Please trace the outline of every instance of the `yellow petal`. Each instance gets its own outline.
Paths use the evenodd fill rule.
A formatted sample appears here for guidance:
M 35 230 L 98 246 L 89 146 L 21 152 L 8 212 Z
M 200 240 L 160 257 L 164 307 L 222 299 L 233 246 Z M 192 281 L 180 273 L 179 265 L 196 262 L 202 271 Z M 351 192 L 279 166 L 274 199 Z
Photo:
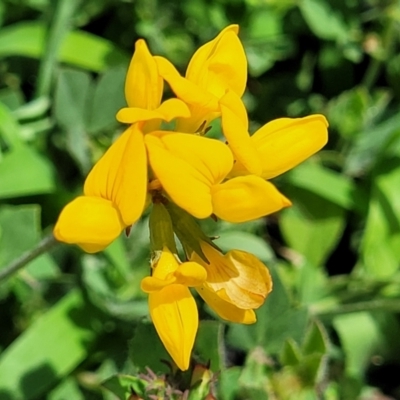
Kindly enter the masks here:
M 328 137 L 327 130 L 328 124 L 325 117 L 317 114 L 302 118 L 293 119 L 287 118 L 278 119 L 270 122 L 258 130 L 251 138 L 254 144 L 261 156 L 262 162 L 262 177 L 266 179 L 270 179 L 287 171 L 305 160 L 320 149 L 327 143 Z M 243 173 L 244 167 L 238 163 L 233 170 L 233 174 Z
M 158 72 L 157 66 L 147 47 L 146 43 L 142 38 L 135 43 L 135 51 L 128 69 L 125 85 L 125 95 L 129 107 L 139 108 L 152 110 L 158 107 L 161 101 L 163 90 L 163 81 Z
M 186 74 L 186 78 L 211 93 L 218 98 L 221 98 L 228 89 L 234 91 L 238 96 L 242 96 L 245 89 L 247 77 L 247 62 L 245 53 L 242 45 L 238 37 L 238 25 L 231 25 L 226 28 L 213 40 L 200 47 L 193 56 L 188 66 Z
M 272 213 L 291 205 L 290 201 L 277 190 L 275 186 L 259 177 L 252 175 L 237 177 L 218 185 L 213 186 L 212 193 L 213 212 L 220 218 L 229 222 L 244 222 L 256 219 Z
M 144 278 L 143 278 L 141 282 L 141 290 L 146 293 L 150 293 L 158 291 L 167 286 L 176 282 L 176 278 L 173 276 L 170 277 L 170 279 L 160 279 L 153 276 L 148 276 Z
M 147 190 L 147 159 L 143 136 L 137 125 L 131 125 L 112 145 L 103 156 L 95 165 L 89 174 L 85 182 L 84 189 L 85 195 L 99 197 L 111 201 L 118 209 L 122 219 L 126 226 L 133 224 L 141 215 L 145 206 Z
M 207 277 L 207 272 L 205 268 L 199 264 L 195 262 L 183 262 L 179 267 L 175 273 L 175 275 L 177 282 L 186 286 L 192 287 L 201 285 L 205 281 Z
M 153 277 L 164 280 L 168 280 L 172 277 L 179 266 L 178 260 L 174 254 L 165 247 L 164 248 L 160 257 L 157 262 L 154 266 L 153 271 Z
M 84 250 L 89 253 L 97 252 L 102 250 L 118 237 L 125 226 L 121 220 L 117 209 L 113 206 L 111 202 L 97 197 L 81 196 L 66 205 L 62 211 L 54 228 L 54 235 L 56 239 L 62 242 L 79 245 Z
M 233 159 L 230 151 L 222 142 L 198 136 L 178 133 L 165 134 L 158 137 L 157 133 L 146 135 L 145 140 L 150 164 L 154 172 L 164 189 L 177 205 L 198 218 L 206 218 L 211 214 L 212 210 L 210 189 L 212 185 L 221 181 L 230 170 L 233 164 Z
M 260 175 L 262 171 L 261 157 L 249 135 L 248 130 L 248 122 L 246 110 L 240 98 L 234 93 L 234 92 L 230 91 L 223 96 L 220 102 L 221 108 L 221 119 L 223 132 L 234 155 L 236 160 L 242 164 L 251 174 Z
M 223 319 L 233 322 L 247 324 L 251 324 L 256 322 L 256 317 L 255 312 L 251 309 L 241 309 L 229 302 L 224 300 L 214 292 L 210 290 L 203 286 L 196 288 L 196 289 L 205 302 Z
M 168 286 L 157 292 L 149 293 L 149 307 L 152 320 L 159 336 L 169 354 L 180 369 L 184 371 L 189 369 L 191 352 L 193 347 L 198 326 L 198 313 L 195 301 L 187 287 L 178 284 L 174 284 Z
M 203 242 L 201 244 L 203 252 L 209 261 L 208 265 L 195 253 L 192 254 L 191 259 L 203 265 L 207 271 L 207 281 L 203 286 L 209 290 L 214 292 L 224 300 L 229 302 L 242 309 L 254 309 L 260 307 L 272 289 L 272 279 L 266 266 L 256 257 L 252 254 L 241 250 L 231 250 L 225 255 L 207 243 Z
M 208 112 L 213 111 L 218 111 L 219 109 L 218 99 L 211 93 L 206 90 L 199 87 L 199 86 L 187 79 L 182 77 L 172 64 L 167 59 L 157 56 L 154 58 L 157 64 L 161 76 L 166 80 L 177 97 L 184 101 L 186 103 L 195 105 L 204 109 Z
M 119 122 L 132 124 L 141 121 L 148 121 L 154 119 L 158 119 L 163 120 L 168 122 L 178 117 L 190 117 L 190 111 L 187 105 L 182 101 L 178 99 L 169 99 L 161 104 L 159 107 L 153 110 L 147 109 L 129 107 L 123 108 L 119 110 L 116 117 Z

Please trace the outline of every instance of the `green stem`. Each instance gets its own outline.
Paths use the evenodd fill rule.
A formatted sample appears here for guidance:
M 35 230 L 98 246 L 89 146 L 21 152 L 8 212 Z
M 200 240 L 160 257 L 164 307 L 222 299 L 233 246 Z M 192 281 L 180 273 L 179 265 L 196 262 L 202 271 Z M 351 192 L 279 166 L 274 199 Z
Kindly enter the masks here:
M 52 233 L 41 240 L 36 247 L 26 252 L 6 266 L 0 270 L 0 282 L 5 280 L 18 271 L 30 262 L 47 251 L 54 246 L 57 242 Z
M 400 299 L 379 299 L 377 300 L 365 301 L 349 304 L 344 304 L 330 308 L 320 307 L 322 308 L 315 307 L 311 307 L 311 313 L 316 316 L 320 318 L 331 318 L 340 315 L 358 312 L 384 311 L 395 312 L 400 312 Z

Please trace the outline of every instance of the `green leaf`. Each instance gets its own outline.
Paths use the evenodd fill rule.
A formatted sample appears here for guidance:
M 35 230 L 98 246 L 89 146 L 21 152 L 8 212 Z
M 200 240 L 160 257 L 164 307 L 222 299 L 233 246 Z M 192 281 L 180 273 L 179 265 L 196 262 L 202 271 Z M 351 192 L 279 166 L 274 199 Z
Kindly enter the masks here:
M 118 125 L 118 123 L 115 116 L 118 110 L 126 105 L 124 93 L 124 87 L 126 72 L 126 67 L 115 67 L 108 70 L 102 75 L 100 77 L 94 89 L 92 100 L 90 106 L 90 110 L 87 127 L 90 133 L 95 133 L 102 130 L 110 129 Z
M 136 367 L 141 371 L 145 371 L 148 366 L 154 373 L 164 373 L 169 371 L 168 366 L 161 361 L 166 360 L 171 360 L 171 359 L 160 340 L 153 325 L 148 323 L 142 322 L 137 326 L 132 339 L 129 343 L 129 357 L 134 366 Z
M 222 369 L 225 362 L 225 358 L 223 342 L 223 324 L 216 321 L 201 321 L 199 327 L 196 337 L 196 340 L 194 348 L 194 354 L 198 355 L 201 362 L 208 364 L 210 361 L 210 369 L 213 371 L 218 371 Z
M 217 398 L 220 398 L 226 400 L 232 400 L 237 399 L 236 394 L 238 390 L 238 383 L 239 379 L 242 369 L 241 367 L 233 367 L 231 368 L 223 369 L 220 374 L 218 387 L 219 395 Z
M 8 198 L 48 193 L 55 191 L 54 174 L 52 166 L 47 160 L 32 149 L 24 145 L 6 153 L 0 163 L 0 198 Z
M 305 355 L 311 355 L 315 353 L 323 354 L 327 353 L 328 349 L 329 342 L 328 340 L 328 336 L 322 324 L 317 321 L 313 321 L 313 322 L 308 329 L 302 346 L 302 353 Z
M 329 2 L 317 0 L 303 0 L 298 3 L 303 16 L 313 33 L 322 39 L 333 40 L 343 42 L 347 40 L 349 28 L 346 25 L 343 18 L 336 10 L 331 7 Z
M 28 205 L 26 206 L 3 206 L 0 210 L 0 269 L 4 266 L 20 256 L 25 252 L 32 249 L 40 240 L 41 231 L 40 220 L 40 206 Z M 35 279 L 39 280 L 54 277 L 58 274 L 58 268 L 48 254 L 44 254 L 31 262 L 24 270 L 20 272 L 20 277 L 29 278 L 31 285 Z M 31 286 L 30 290 L 33 290 Z
M 305 189 L 347 210 L 353 210 L 364 216 L 368 206 L 366 194 L 347 177 L 338 173 L 311 162 L 306 162 L 295 168 L 284 176 L 285 181 L 299 188 Z
M 398 195 L 398 189 L 400 186 L 400 171 L 399 167 L 400 158 L 394 157 L 385 160 L 380 167 L 376 170 L 377 176 L 374 180 L 369 208 L 364 235 L 361 248 L 362 252 L 363 267 L 367 273 L 376 278 L 383 279 L 392 276 L 398 269 L 398 261 L 400 257 L 400 199 Z
M 85 125 L 86 125 L 87 107 L 90 94 L 91 83 L 91 79 L 88 73 L 81 71 L 66 69 L 62 69 L 59 74 L 55 93 L 55 115 L 58 123 L 66 131 L 67 137 L 67 147 L 72 156 L 79 164 L 83 172 L 87 173 L 92 165 L 89 157 L 88 140 Z
M 269 245 L 266 242 L 266 241 L 259 237 L 254 234 L 237 230 L 231 230 L 227 231 L 224 231 L 218 239 L 214 241 L 217 246 L 221 248 L 225 252 L 234 249 L 241 250 L 249 252 L 253 254 L 261 260 L 267 263 L 273 261 L 275 257 L 273 252 Z
M 279 358 L 281 363 L 285 366 L 296 366 L 300 363 L 301 357 L 302 356 L 300 350 L 299 345 L 294 341 L 290 338 L 288 338 L 285 342 L 281 353 Z
M 62 62 L 95 72 L 99 72 L 116 65 L 127 64 L 129 60 L 128 56 L 120 50 L 115 47 L 111 42 L 105 39 L 83 31 L 73 31 L 68 34 L 63 42 L 58 59 Z M 44 51 L 46 28 L 44 24 L 39 22 L 21 22 L 1 29 L 0 34 L 0 57 L 15 55 L 39 58 L 43 55 Z
M 97 335 L 93 327 L 93 310 L 86 305 L 80 292 L 72 291 L 35 322 L 0 355 L 0 398 L 22 398 L 26 400 L 35 399 L 41 396 L 60 379 L 68 374 L 87 357 L 89 349 Z
M 133 393 L 143 396 L 145 393 L 145 389 L 147 385 L 147 382 L 134 376 L 133 376 L 119 374 L 110 378 L 109 378 L 102 382 L 102 386 L 116 395 L 119 400 L 128 400 Z
M 280 354 L 287 338 L 290 337 L 298 343 L 302 342 L 308 319 L 308 313 L 306 307 L 296 307 L 291 304 L 289 297 L 283 284 L 275 268 L 270 268 L 273 282 L 273 290 L 266 300 L 264 305 L 257 310 L 257 322 L 253 325 L 248 325 L 232 324 L 229 329 L 227 335 L 229 343 L 241 349 L 250 350 L 257 346 L 262 346 L 270 354 Z
M 384 338 L 381 333 L 377 322 L 369 312 L 357 312 L 338 316 L 333 319 L 333 324 L 338 334 L 345 353 L 346 370 L 349 375 L 361 378 L 367 365 L 369 364 L 370 358 L 374 353 L 382 350 L 384 345 Z
M 311 263 L 318 266 L 323 264 L 340 239 L 345 225 L 344 210 L 331 202 L 312 193 L 304 190 L 293 189 L 288 191 L 288 195 L 295 200 L 293 206 L 283 211 L 280 218 L 280 227 L 285 240 L 290 247 L 301 254 Z

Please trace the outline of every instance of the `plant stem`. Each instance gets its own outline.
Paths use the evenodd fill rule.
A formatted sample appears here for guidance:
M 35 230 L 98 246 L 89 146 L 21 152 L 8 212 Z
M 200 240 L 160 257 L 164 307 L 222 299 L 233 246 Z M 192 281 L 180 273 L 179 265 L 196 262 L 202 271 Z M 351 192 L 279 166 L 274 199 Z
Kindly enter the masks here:
M 38 244 L 36 247 L 26 252 L 6 266 L 0 270 L 0 282 L 5 280 L 18 271 L 30 262 L 47 251 L 54 246 L 57 242 L 52 233 L 44 238 Z

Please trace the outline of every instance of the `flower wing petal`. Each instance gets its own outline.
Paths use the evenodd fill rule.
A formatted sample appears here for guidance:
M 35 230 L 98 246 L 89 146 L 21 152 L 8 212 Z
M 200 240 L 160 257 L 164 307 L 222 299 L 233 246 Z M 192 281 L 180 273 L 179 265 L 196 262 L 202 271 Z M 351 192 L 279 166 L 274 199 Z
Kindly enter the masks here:
M 71 244 L 77 244 L 84 250 L 89 253 L 101 251 L 117 238 L 125 227 L 120 218 L 118 210 L 114 207 L 110 201 L 98 197 L 80 196 L 67 204 L 61 212 L 54 228 L 54 235 L 57 240 Z
M 157 292 L 149 293 L 149 307 L 152 320 L 159 336 L 165 347 L 179 368 L 184 371 L 189 368 L 191 351 L 193 346 L 198 326 L 198 313 L 195 301 L 187 287 L 177 284 L 172 284 Z
M 261 157 L 262 161 L 262 177 L 266 179 L 270 179 L 287 171 L 302 162 L 320 149 L 327 143 L 328 137 L 327 130 L 328 124 L 326 118 L 322 115 L 318 114 L 296 119 L 283 118 L 272 121 L 260 128 L 251 138 Z M 240 164 L 233 169 L 240 168 Z
M 291 205 L 290 201 L 277 190 L 275 186 L 259 177 L 252 175 L 233 178 L 221 184 L 213 186 L 212 191 L 213 212 L 220 218 L 229 222 L 244 222 L 256 219 L 272 213 Z
M 143 136 L 137 125 L 131 125 L 112 145 L 103 156 L 95 165 L 89 174 L 85 182 L 84 189 L 85 195 L 100 197 L 112 201 L 120 212 L 123 222 L 128 226 L 134 223 L 141 215 L 145 206 L 147 189 L 147 159 Z
M 146 135 L 145 140 L 152 169 L 166 191 L 176 204 L 198 218 L 206 218 L 211 214 L 212 209 L 210 189 L 212 185 L 221 181 L 229 171 L 233 164 L 232 156 L 229 150 L 223 143 L 216 140 L 192 135 L 178 133 L 166 134 L 157 137 L 155 133 Z

